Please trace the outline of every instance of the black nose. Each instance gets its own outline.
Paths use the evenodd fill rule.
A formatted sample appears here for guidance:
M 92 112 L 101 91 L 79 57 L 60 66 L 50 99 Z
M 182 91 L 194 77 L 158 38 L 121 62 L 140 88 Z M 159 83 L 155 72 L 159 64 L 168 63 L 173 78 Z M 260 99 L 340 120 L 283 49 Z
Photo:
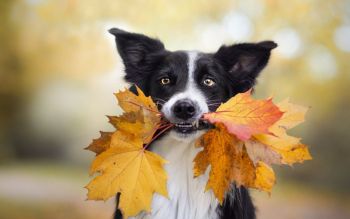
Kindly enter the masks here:
M 174 105 L 173 110 L 174 114 L 176 117 L 181 119 L 186 120 L 193 117 L 196 113 L 196 109 L 192 101 L 188 100 L 180 100 L 182 101 L 177 101 Z

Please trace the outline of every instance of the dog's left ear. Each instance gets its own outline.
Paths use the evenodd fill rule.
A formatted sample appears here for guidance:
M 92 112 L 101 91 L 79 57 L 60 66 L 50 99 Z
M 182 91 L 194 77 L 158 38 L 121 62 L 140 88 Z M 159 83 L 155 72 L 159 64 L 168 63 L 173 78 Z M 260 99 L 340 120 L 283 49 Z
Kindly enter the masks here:
M 214 54 L 214 58 L 218 60 L 224 68 L 226 72 L 228 72 L 230 79 L 237 84 L 239 88 L 238 92 L 243 92 L 249 89 L 254 85 L 255 81 L 261 70 L 265 67 L 268 62 L 270 56 L 271 50 L 277 47 L 276 43 L 272 41 L 264 41 L 259 43 L 249 43 L 237 44 L 230 46 L 224 46 L 220 47 L 218 51 Z

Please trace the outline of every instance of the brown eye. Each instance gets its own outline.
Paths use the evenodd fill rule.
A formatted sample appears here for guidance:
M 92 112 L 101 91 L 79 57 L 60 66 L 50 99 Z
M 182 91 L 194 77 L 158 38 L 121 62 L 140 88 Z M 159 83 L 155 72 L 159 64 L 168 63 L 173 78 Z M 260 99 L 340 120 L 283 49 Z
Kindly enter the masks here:
M 168 77 L 164 77 L 166 78 L 162 78 L 160 81 L 161 86 L 162 85 L 166 85 L 170 83 L 170 79 Z
M 204 78 L 203 84 L 206 86 L 211 87 L 215 85 L 216 84 L 214 80 L 207 78 L 205 80 Z

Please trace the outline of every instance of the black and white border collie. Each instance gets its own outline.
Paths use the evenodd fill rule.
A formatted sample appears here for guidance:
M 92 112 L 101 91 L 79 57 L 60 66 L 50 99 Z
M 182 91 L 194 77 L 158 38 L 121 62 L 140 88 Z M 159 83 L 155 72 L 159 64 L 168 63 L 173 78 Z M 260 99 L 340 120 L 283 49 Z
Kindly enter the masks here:
M 199 120 L 203 113 L 214 111 L 219 105 L 238 93 L 244 92 L 253 87 L 257 76 L 266 65 L 269 59 L 271 50 L 277 46 L 273 41 L 265 41 L 258 43 L 245 43 L 220 47 L 216 53 L 204 53 L 196 51 L 167 51 L 161 41 L 139 34 L 127 32 L 113 27 L 110 31 L 116 38 L 117 49 L 125 65 L 126 81 L 138 86 L 158 104 L 166 119 L 175 124 L 175 128 L 152 144 L 151 149 L 170 162 L 164 166 L 169 176 L 167 184 L 169 199 L 156 194 L 152 200 L 152 213 L 143 213 L 133 218 L 142 219 L 255 219 L 255 210 L 248 192 L 244 187 L 236 188 L 233 184 L 231 192 L 227 192 L 223 205 L 219 204 L 211 190 L 205 192 L 205 186 L 208 179 L 208 173 L 197 178 L 193 178 L 193 160 L 199 149 L 194 147 L 194 140 L 203 133 L 209 126 Z M 122 219 L 121 212 L 117 208 L 114 219 Z

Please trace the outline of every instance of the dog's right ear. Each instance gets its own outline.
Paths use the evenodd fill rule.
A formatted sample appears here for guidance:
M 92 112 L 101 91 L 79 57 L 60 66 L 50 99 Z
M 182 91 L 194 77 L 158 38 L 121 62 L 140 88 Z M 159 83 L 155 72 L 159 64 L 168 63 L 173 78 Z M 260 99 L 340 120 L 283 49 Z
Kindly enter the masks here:
M 152 58 L 155 54 L 165 50 L 163 43 L 156 39 L 151 38 L 141 34 L 131 33 L 117 28 L 113 28 L 108 31 L 115 36 L 116 43 L 118 51 L 122 59 L 125 66 L 125 70 L 126 74 L 125 79 L 130 82 L 138 85 L 142 81 L 145 76 L 151 69 L 150 68 L 152 64 Z

